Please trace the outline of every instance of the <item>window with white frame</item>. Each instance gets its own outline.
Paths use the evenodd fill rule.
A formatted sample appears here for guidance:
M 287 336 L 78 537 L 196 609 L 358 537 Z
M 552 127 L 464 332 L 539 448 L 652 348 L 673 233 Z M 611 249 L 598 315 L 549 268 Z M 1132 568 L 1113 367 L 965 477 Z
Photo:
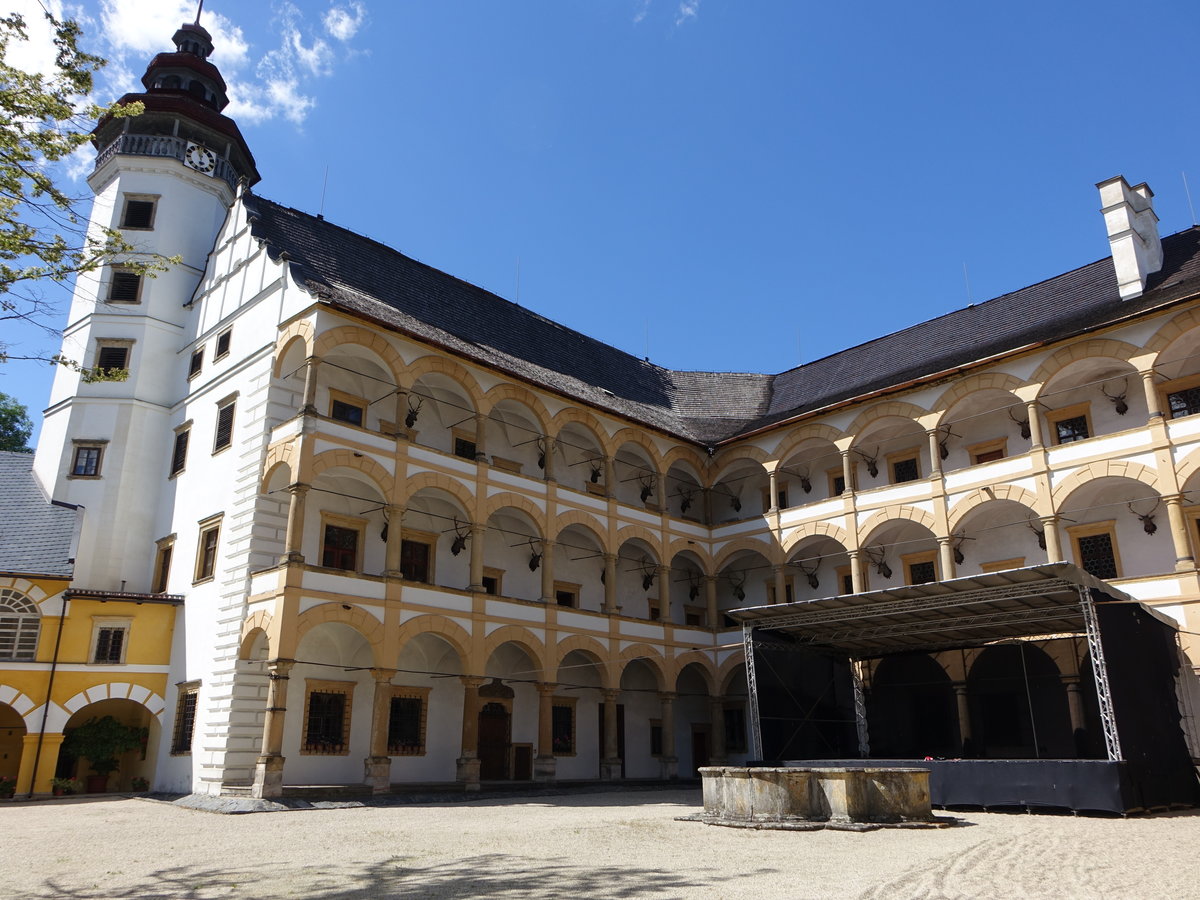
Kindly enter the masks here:
M 127 617 L 93 617 L 93 632 L 89 660 L 92 664 L 105 665 L 119 665 L 125 663 L 129 635 L 132 619 Z
M 40 630 L 40 614 L 38 606 L 33 600 L 21 592 L 11 588 L 1 588 L 0 593 L 0 660 L 13 661 L 34 661 L 36 654 Z

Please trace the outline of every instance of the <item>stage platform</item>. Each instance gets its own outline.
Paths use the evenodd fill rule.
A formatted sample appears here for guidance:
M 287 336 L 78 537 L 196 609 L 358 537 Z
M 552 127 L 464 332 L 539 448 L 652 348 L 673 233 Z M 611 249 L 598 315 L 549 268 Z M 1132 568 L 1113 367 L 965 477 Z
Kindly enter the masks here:
M 957 807 L 1051 809 L 1126 814 L 1189 805 L 1194 793 L 1194 784 L 1175 784 L 1152 773 L 1139 773 L 1141 777 L 1132 777 L 1129 762 L 1101 760 L 993 760 L 823 759 L 819 760 L 790 760 L 780 764 L 787 767 L 910 768 L 928 768 L 930 772 L 930 800 L 935 807 Z

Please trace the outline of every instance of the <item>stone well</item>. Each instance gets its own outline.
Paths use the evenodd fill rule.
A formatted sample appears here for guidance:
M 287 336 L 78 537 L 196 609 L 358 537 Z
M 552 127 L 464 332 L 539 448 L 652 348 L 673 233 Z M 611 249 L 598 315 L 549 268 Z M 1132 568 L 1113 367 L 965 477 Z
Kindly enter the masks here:
M 700 820 L 713 824 L 771 827 L 774 822 L 785 828 L 788 823 L 848 823 L 887 824 L 933 822 L 929 785 L 929 770 L 921 768 L 761 767 L 704 767 L 699 769 L 703 782 L 704 811 Z

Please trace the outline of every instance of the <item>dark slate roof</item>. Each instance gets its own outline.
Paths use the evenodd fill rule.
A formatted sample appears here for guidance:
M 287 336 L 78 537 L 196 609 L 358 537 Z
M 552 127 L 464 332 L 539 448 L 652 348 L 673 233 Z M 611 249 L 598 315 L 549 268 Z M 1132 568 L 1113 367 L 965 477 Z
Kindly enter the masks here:
M 70 577 L 73 570 L 71 550 L 76 524 L 76 511 L 72 508 L 53 504 L 38 486 L 32 471 L 34 456 L 28 453 L 0 451 L 0 571 L 19 574 Z
M 246 192 L 244 198 L 255 238 L 266 241 L 273 259 L 287 252 L 293 277 L 324 301 L 581 401 L 701 444 L 711 444 L 784 419 L 1040 341 L 1059 340 L 1183 298 L 1200 287 L 1200 227 L 1164 239 L 1164 264 L 1140 299 L 1121 302 L 1111 261 L 1108 257 L 1038 284 L 933 319 L 777 375 L 670 371 L 554 322 L 509 301 L 344 228 Z

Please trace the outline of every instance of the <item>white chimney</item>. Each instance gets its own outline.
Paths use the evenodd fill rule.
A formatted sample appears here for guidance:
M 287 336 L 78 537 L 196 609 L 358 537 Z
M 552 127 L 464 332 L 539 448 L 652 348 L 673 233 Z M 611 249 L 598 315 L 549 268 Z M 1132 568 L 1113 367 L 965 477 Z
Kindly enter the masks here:
M 1104 216 L 1121 298 L 1130 299 L 1140 296 L 1144 291 L 1148 275 L 1159 270 L 1162 265 L 1162 249 L 1157 226 L 1158 218 L 1153 209 L 1153 193 L 1145 182 L 1131 188 L 1123 176 L 1119 175 L 1098 184 Z

